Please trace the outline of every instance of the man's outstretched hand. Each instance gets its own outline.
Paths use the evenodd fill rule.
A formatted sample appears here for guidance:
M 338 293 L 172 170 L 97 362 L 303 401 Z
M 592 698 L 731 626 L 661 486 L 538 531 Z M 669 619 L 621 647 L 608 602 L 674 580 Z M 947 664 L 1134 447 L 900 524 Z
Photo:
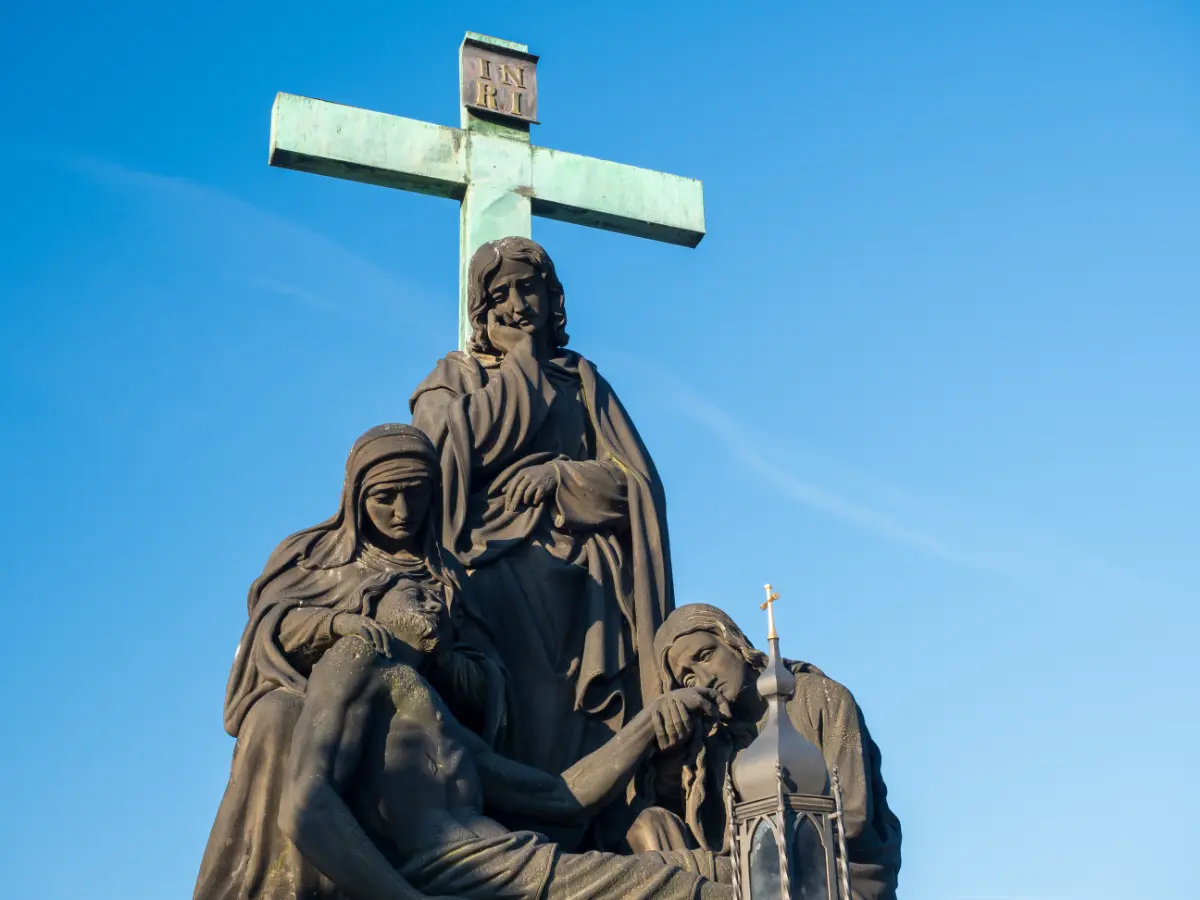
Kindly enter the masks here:
M 711 688 L 682 688 L 664 694 L 654 700 L 647 709 L 651 717 L 659 750 L 666 751 L 678 746 L 690 737 L 695 727 L 696 721 L 701 716 L 714 719 L 723 719 L 728 717 L 719 695 Z

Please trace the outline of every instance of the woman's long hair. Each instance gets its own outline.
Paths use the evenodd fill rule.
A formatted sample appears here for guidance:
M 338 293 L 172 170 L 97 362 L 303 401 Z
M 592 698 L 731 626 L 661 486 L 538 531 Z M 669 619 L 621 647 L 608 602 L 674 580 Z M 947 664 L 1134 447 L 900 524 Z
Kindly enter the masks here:
M 748 744 L 757 734 L 757 722 L 734 719 L 728 722 L 713 722 L 707 728 L 694 731 L 681 774 L 685 823 L 701 848 L 721 852 L 729 850 L 725 828 L 722 786 L 737 751 Z M 686 635 L 701 632 L 709 633 L 736 652 L 755 673 L 762 673 L 768 660 L 767 655 L 756 649 L 735 622 L 719 608 L 706 604 L 690 604 L 675 608 L 655 635 L 655 658 L 664 693 L 683 686 L 671 668 L 668 654 L 675 642 Z M 783 660 L 794 674 L 806 672 L 822 675 L 821 670 L 809 663 Z
M 657 665 L 664 692 L 682 687 L 670 666 L 668 654 L 675 642 L 686 635 L 698 632 L 710 633 L 736 652 L 758 673 L 764 670 L 768 659 L 765 653 L 756 649 L 735 622 L 719 608 L 707 604 L 697 603 L 679 607 L 671 613 L 656 634 L 654 643 Z

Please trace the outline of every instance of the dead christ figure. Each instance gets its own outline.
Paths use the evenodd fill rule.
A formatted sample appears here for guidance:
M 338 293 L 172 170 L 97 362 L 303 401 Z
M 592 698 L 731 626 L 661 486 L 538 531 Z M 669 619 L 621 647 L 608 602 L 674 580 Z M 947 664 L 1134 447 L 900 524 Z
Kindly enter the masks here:
M 560 777 L 503 758 L 457 721 L 417 669 L 444 637 L 445 615 L 434 597 L 400 587 L 381 586 L 375 620 L 395 637 L 389 659 L 360 637 L 344 637 L 312 668 L 303 712 L 295 730 L 278 823 L 302 854 L 349 900 L 419 900 L 423 895 L 491 900 L 734 900 L 733 888 L 697 874 L 696 854 L 685 851 L 621 856 L 598 852 L 569 854 L 532 831 L 510 831 L 482 814 L 483 805 L 551 821 L 569 821 L 585 816 L 616 797 L 654 745 L 673 747 L 691 736 L 697 716 L 720 716 L 714 692 L 688 687 L 658 697 L 607 744 Z

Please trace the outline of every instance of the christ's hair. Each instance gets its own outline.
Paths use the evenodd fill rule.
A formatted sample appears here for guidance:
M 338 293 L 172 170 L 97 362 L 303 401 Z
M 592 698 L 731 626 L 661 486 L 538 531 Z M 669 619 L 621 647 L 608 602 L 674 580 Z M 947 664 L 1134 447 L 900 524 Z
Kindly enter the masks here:
M 368 578 L 359 589 L 359 613 L 375 620 L 383 627 L 394 634 L 403 631 L 421 641 L 433 636 L 437 630 L 439 617 L 447 614 L 444 606 L 438 614 L 431 614 L 421 609 L 419 603 L 389 603 L 384 600 L 397 588 L 414 599 L 433 597 L 428 590 L 418 583 L 410 581 L 398 573 L 381 573 Z
M 491 281 L 504 260 L 525 262 L 531 265 L 542 277 L 551 306 L 548 326 L 551 330 L 551 344 L 555 349 L 567 346 L 566 318 L 564 290 L 556 274 L 552 260 L 541 245 L 527 238 L 513 236 L 485 243 L 476 250 L 469 264 L 467 278 L 467 312 L 472 331 L 466 347 L 470 352 L 494 355 L 498 352 L 487 336 L 487 315 L 492 306 L 489 289 Z

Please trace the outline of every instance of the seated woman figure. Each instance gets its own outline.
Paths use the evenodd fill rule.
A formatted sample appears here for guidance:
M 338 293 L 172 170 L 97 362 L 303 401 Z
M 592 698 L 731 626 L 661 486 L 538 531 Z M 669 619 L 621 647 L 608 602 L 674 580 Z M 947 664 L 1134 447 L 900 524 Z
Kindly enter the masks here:
M 731 715 L 713 721 L 706 733 L 696 732 L 682 755 L 676 755 L 672 764 L 662 759 L 653 771 L 653 800 L 659 804 L 642 813 L 628 838 L 636 851 L 697 846 L 723 854 L 729 851 L 723 794 L 724 778 L 735 755 L 756 737 L 767 708 L 755 685 L 767 661 L 726 613 L 707 604 L 690 604 L 675 609 L 655 636 L 655 655 L 664 691 L 686 686 L 714 690 Z M 796 691 L 785 707 L 796 729 L 821 750 L 830 769 L 837 766 L 844 794 L 846 834 L 852 886 L 856 900 L 894 900 L 900 862 L 901 826 L 887 802 L 887 789 L 881 774 L 880 751 L 869 733 L 861 711 L 849 690 L 809 663 L 786 660 L 796 679 Z
M 425 673 L 463 721 L 492 741 L 503 720 L 504 672 L 485 653 L 487 638 L 465 610 L 453 560 L 444 560 L 436 535 L 436 517 L 430 514 L 439 497 L 437 456 L 427 436 L 410 426 L 391 424 L 374 428 L 358 439 L 349 455 L 340 507 L 331 519 L 286 538 L 273 553 L 249 593 L 249 619 L 233 664 L 225 702 L 225 729 L 237 739 L 229 782 L 204 854 L 194 895 L 195 900 L 304 900 L 337 896 L 328 881 L 298 853 L 277 824 L 285 767 L 313 665 L 341 638 L 355 634 L 386 655 L 392 651 L 390 634 L 375 622 L 365 586 L 384 582 L 400 584 L 438 598 L 446 606 L 456 632 L 469 642 L 445 645 L 425 661 Z

